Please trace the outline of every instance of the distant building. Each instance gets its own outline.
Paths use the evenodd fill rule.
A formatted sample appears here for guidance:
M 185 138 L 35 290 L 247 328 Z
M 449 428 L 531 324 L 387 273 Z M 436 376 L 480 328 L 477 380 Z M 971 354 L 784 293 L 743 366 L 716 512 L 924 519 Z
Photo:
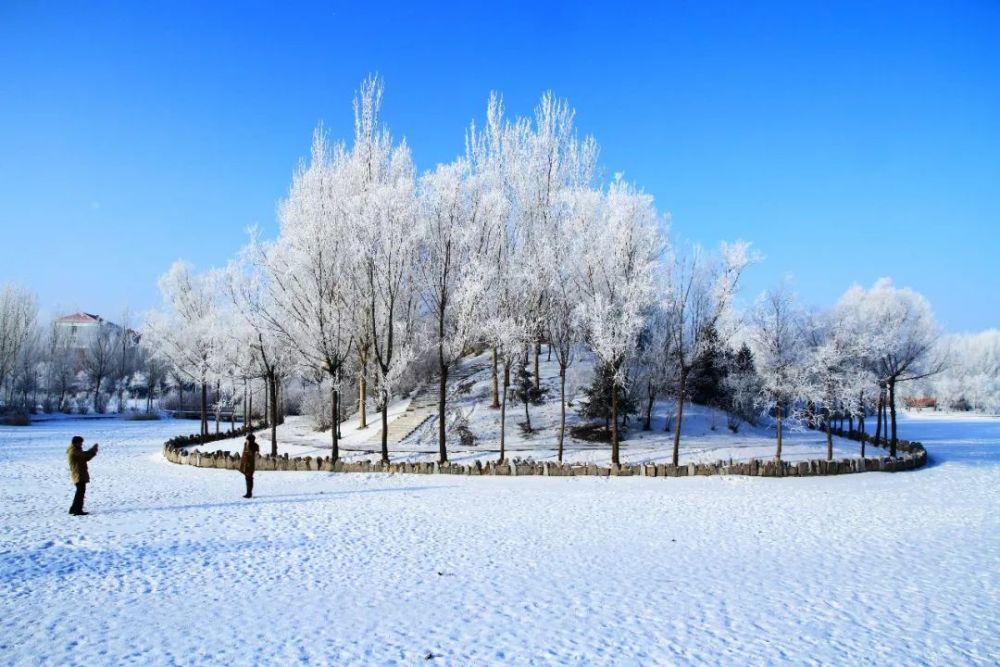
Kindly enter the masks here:
M 61 317 L 55 320 L 54 325 L 69 336 L 69 347 L 76 349 L 87 349 L 101 330 L 108 330 L 112 333 L 116 334 L 121 330 L 120 326 L 104 319 L 98 315 L 82 312 L 72 314 Z
M 88 351 L 99 334 L 103 333 L 112 338 L 116 338 L 120 336 L 123 329 L 120 325 L 106 320 L 98 315 L 82 312 L 78 312 L 58 318 L 54 322 L 54 326 L 68 335 L 68 348 L 73 351 L 75 372 L 79 372 L 85 367 Z M 140 334 L 128 328 L 127 333 L 131 338 L 130 342 L 134 345 L 138 344 Z
M 925 408 L 934 409 L 938 408 L 936 398 L 932 397 L 912 397 L 906 399 L 905 402 L 906 407 L 910 409 L 915 409 L 919 411 Z

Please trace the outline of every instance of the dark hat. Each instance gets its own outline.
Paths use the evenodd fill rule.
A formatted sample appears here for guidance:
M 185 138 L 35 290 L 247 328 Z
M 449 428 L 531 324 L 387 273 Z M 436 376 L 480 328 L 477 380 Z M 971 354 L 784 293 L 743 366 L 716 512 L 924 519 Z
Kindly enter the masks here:
M 249 441 L 254 442 L 255 440 L 255 435 L 252 433 L 251 433 L 247 435 L 246 439 Z
M 77 444 L 81 444 L 84 442 L 84 438 L 81 436 L 77 435 L 72 437 L 71 443 L 75 445 Z

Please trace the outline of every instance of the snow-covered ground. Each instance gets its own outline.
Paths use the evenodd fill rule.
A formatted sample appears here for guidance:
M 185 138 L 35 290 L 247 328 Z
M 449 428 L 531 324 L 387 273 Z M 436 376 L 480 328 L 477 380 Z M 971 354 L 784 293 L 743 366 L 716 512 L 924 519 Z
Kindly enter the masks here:
M 259 472 L 254 500 L 242 500 L 242 480 L 237 473 L 167 464 L 159 454 L 163 439 L 190 430 L 190 422 L 62 421 L 0 431 L 0 664 L 614 664 L 997 664 L 1000 642 L 1000 421 L 906 417 L 903 433 L 926 442 L 934 463 L 917 472 L 817 478 L 484 478 Z M 87 518 L 66 515 L 71 496 L 63 449 L 76 431 L 103 446 L 92 467 Z

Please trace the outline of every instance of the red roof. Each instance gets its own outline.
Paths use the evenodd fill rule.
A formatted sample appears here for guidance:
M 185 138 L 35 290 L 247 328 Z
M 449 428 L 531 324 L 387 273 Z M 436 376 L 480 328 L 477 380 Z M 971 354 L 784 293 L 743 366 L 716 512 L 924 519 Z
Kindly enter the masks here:
M 76 313 L 58 318 L 57 322 L 62 323 L 98 323 L 103 320 L 99 316 L 82 312 Z

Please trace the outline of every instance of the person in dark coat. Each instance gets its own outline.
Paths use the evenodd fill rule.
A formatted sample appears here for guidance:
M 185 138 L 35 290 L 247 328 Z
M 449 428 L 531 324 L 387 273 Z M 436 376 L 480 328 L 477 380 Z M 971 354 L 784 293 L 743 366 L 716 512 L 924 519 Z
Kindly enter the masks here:
M 259 452 L 259 447 L 255 441 L 255 437 L 253 433 L 247 435 L 240 461 L 239 470 L 244 474 L 246 483 L 246 494 L 242 497 L 247 498 L 252 498 L 253 482 L 253 477 L 255 470 L 255 466 L 256 458 Z
M 84 438 L 80 436 L 74 436 L 67 450 L 70 477 L 75 486 L 76 490 L 69 514 L 77 516 L 89 514 L 83 508 L 86 486 L 90 480 L 89 476 L 88 463 L 98 452 L 98 443 L 86 450 L 83 449 Z

